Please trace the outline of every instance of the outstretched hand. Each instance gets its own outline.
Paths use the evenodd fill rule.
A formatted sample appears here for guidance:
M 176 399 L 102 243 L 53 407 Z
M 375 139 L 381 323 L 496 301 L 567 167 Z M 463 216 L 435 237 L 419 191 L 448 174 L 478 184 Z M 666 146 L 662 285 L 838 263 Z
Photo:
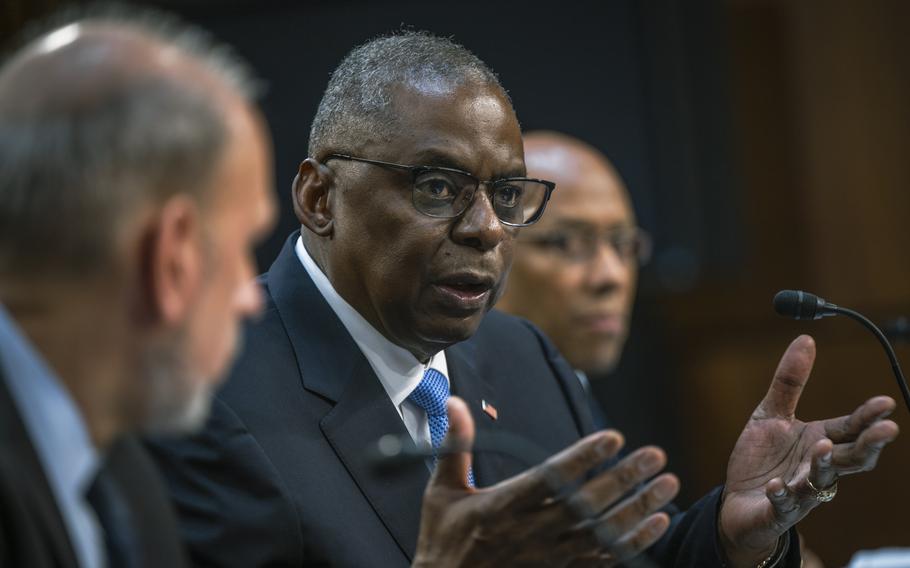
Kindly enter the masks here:
M 895 408 L 895 400 L 885 396 L 874 397 L 860 406 L 850 415 L 810 422 L 802 422 L 795 417 L 797 404 L 811 372 L 816 353 L 814 340 L 808 336 L 801 336 L 792 342 L 782 357 L 767 394 L 755 410 L 738 440 L 730 457 L 719 521 L 720 539 L 732 566 L 755 566 L 773 551 L 779 537 L 820 504 L 816 491 L 834 487 L 839 477 L 873 469 L 883 447 L 898 436 L 898 424 L 885 419 Z
M 674 498 L 680 485 L 675 476 L 666 473 L 647 481 L 664 467 L 667 457 L 655 446 L 637 450 L 612 467 L 586 481 L 585 474 L 616 456 L 623 444 L 623 437 L 616 431 L 603 431 L 587 437 L 539 465 L 491 487 L 476 489 L 469 486 L 466 479 L 471 463 L 470 449 L 474 438 L 474 425 L 466 405 L 455 396 L 448 401 L 449 429 L 445 444 L 449 448 L 463 451 L 441 455 L 425 493 L 417 552 L 413 565 L 439 567 L 534 566 L 609 567 L 636 556 L 659 539 L 669 526 L 669 516 L 658 511 Z

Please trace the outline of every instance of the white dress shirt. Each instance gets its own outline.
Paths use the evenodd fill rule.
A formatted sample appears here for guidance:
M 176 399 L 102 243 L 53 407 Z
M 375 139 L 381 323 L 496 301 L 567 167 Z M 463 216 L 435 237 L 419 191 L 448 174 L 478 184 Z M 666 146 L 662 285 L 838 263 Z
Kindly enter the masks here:
M 107 565 L 102 531 L 93 510 L 86 500 L 85 495 L 100 466 L 99 455 L 91 440 L 85 423 L 73 399 L 37 351 L 33 348 L 12 319 L 0 304 L 0 360 L 9 390 L 44 471 L 75 552 L 80 568 L 98 568 Z
M 423 409 L 407 400 L 408 395 L 418 386 L 426 369 L 433 368 L 440 372 L 448 379 L 447 361 L 443 350 L 435 354 L 427 364 L 421 363 L 412 353 L 390 341 L 378 331 L 358 312 L 339 295 L 326 276 L 307 252 L 300 236 L 295 245 L 296 254 L 315 285 L 352 337 L 370 364 L 413 439 L 419 445 L 432 445 L 427 415 Z

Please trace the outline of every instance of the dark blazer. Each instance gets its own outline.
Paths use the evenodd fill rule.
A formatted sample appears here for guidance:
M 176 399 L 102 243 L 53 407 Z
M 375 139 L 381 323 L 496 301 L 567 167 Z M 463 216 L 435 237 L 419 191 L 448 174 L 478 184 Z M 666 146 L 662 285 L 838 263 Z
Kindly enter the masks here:
M 76 556 L 44 471 L 4 380 L 0 376 L 0 567 L 44 568 L 77 566 Z M 143 448 L 133 439 L 123 438 L 109 450 L 104 466 L 118 485 L 121 495 L 132 513 L 135 535 L 140 548 L 138 558 L 143 568 L 184 567 L 188 563 L 177 532 L 177 523 L 163 484 Z
M 210 421 L 203 432 L 189 441 L 154 441 L 148 444 L 165 475 L 181 516 L 181 529 L 194 560 L 201 565 L 249 567 L 269 565 L 298 566 L 402 567 L 409 565 L 416 546 L 422 495 L 430 474 L 424 463 L 411 463 L 383 475 L 370 466 L 369 450 L 382 434 L 408 435 L 407 430 L 365 357 L 304 270 L 294 251 L 297 233 L 291 236 L 271 268 L 260 280 L 267 298 L 264 316 L 247 328 L 247 344 L 234 370 L 217 396 Z M 472 338 L 445 350 L 453 392 L 465 399 L 475 418 L 479 437 L 496 431 L 518 434 L 551 455 L 593 430 L 591 416 L 578 379 L 546 338 L 528 322 L 491 311 Z M 713 541 L 717 492 L 690 514 L 679 516 L 675 540 L 665 539 L 663 558 L 685 558 L 685 567 L 719 565 Z M 531 466 L 500 454 L 478 453 L 473 457 L 477 486 L 491 485 Z M 493 405 L 499 413 L 496 421 L 482 411 L 481 400 Z

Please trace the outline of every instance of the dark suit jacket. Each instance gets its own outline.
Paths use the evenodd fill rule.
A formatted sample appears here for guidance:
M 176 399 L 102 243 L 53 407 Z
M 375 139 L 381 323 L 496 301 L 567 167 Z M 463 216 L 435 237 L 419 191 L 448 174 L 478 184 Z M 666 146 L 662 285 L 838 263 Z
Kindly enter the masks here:
M 249 567 L 269 565 L 296 566 L 404 567 L 410 564 L 417 538 L 422 495 L 430 473 L 424 463 L 409 464 L 386 476 L 371 469 L 367 450 L 384 434 L 408 435 L 407 430 L 365 357 L 304 270 L 294 251 L 295 232 L 261 282 L 267 299 L 264 316 L 248 328 L 246 349 L 217 397 L 205 432 L 189 441 L 154 441 L 150 446 L 168 481 L 181 518 L 181 530 L 195 561 L 202 565 Z M 494 431 L 520 434 L 551 455 L 594 429 L 583 391 L 570 367 L 536 328 L 524 321 L 492 311 L 472 338 L 445 350 L 453 392 L 466 400 L 477 424 L 479 437 Z M 718 564 L 714 540 L 716 492 L 688 514 L 678 516 L 673 535 L 664 541 L 662 559 L 681 558 L 680 565 L 705 567 Z M 492 452 L 474 455 L 474 471 L 478 487 L 492 484 L 526 469 L 529 465 Z M 497 421 L 481 411 L 481 399 L 498 409 Z
M 5 383 L 0 376 L 0 567 L 45 568 L 78 566 L 75 553 L 43 468 Z M 133 516 L 134 532 L 140 547 L 138 557 L 143 567 L 153 568 L 186 566 L 186 557 L 178 536 L 176 519 L 159 476 L 142 447 L 133 439 L 123 438 L 108 451 L 104 466 L 109 470 Z

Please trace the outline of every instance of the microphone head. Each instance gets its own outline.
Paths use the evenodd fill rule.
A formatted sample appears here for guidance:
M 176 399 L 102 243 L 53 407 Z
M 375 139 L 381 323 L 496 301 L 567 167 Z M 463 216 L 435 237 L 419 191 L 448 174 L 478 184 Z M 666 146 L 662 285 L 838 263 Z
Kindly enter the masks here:
M 813 319 L 819 319 L 831 313 L 827 309 L 827 302 L 823 299 L 813 294 L 801 291 L 791 290 L 782 290 L 776 294 L 773 300 L 773 305 L 776 312 L 782 316 L 800 320 Z

